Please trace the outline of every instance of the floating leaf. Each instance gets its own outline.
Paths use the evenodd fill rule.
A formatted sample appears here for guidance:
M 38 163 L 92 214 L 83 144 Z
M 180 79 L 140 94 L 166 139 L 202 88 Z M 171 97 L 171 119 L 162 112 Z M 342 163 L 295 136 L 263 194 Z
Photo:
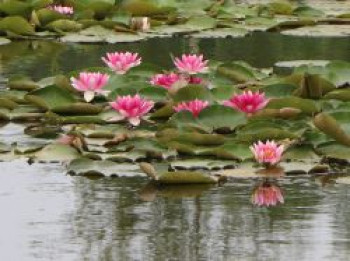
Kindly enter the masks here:
M 54 85 L 50 85 L 33 91 L 26 95 L 25 99 L 29 101 L 46 110 L 51 110 L 57 107 L 59 108 L 60 107 L 72 105 L 75 101 L 75 99 L 71 93 L 65 90 Z
M 319 113 L 314 119 L 314 123 L 316 127 L 340 143 L 346 146 L 350 146 L 350 135 L 346 133 L 345 132 L 339 125 L 334 117 L 330 116 L 329 114 L 323 113 Z
M 78 22 L 66 19 L 58 19 L 60 20 L 56 20 L 46 25 L 47 28 L 60 33 L 65 32 L 76 32 L 82 29 L 82 25 L 79 23 Z
M 321 145 L 317 147 L 317 152 L 318 150 L 321 154 L 331 158 L 341 159 L 345 160 L 349 162 L 350 156 L 350 147 L 335 143 L 336 142 L 330 142 Z
M 193 171 L 176 171 L 174 172 L 170 172 L 160 173 L 159 175 L 158 182 L 164 184 L 197 184 L 201 183 L 214 184 L 218 182 L 218 178 L 199 172 Z
M 350 35 L 350 25 L 341 25 L 333 26 L 335 25 L 320 24 L 322 25 L 308 26 L 302 27 L 295 29 L 287 30 L 280 32 L 283 34 L 288 35 L 299 36 L 320 37 L 345 37 Z
M 9 16 L 11 17 L 6 17 L 1 20 L 0 21 L 0 30 L 3 31 L 13 33 L 17 35 L 33 35 L 35 31 L 34 30 L 33 26 L 30 25 L 27 20 L 19 16 Z
M 68 161 L 81 157 L 81 156 L 76 149 L 70 146 L 61 144 L 50 144 L 46 146 L 41 150 L 34 155 L 34 159 L 40 162 L 57 162 Z
M 20 15 L 18 16 L 23 16 L 25 17 L 29 15 L 31 11 L 31 7 L 29 3 L 22 2 L 20 1 L 12 0 L 10 1 L 2 1 L 0 4 L 0 11 L 7 14 L 8 15 L 13 16 Z
M 204 86 L 200 85 L 189 85 L 187 86 L 182 88 L 175 94 L 173 98 L 175 102 L 177 102 L 188 101 L 197 99 L 207 101 L 213 100 L 209 89 Z
M 285 98 L 281 98 L 271 99 L 266 108 L 276 109 L 280 109 L 288 107 L 289 108 L 293 108 L 300 109 L 303 113 L 308 114 L 313 114 L 318 112 L 319 110 L 316 104 L 312 100 L 299 98 L 297 97 L 287 97 Z
M 70 162 L 67 168 L 68 173 L 75 175 L 88 176 L 105 176 L 109 177 L 110 176 L 127 177 L 144 176 L 140 171 L 138 166 L 134 164 L 126 163 L 116 163 L 112 161 L 105 160 L 103 161 L 99 161 L 88 159 L 80 158 L 82 159 L 76 159 Z
M 0 45 L 5 45 L 11 43 L 11 40 L 8 39 L 3 37 L 0 37 Z
M 294 91 L 295 91 L 296 87 L 295 85 L 289 84 L 282 84 L 278 83 L 280 84 L 274 84 L 263 87 L 263 89 L 262 89 L 264 92 L 266 97 L 270 98 L 271 97 L 284 97 L 291 96 Z
M 220 105 L 214 105 L 204 109 L 199 115 L 198 120 L 199 124 L 200 124 L 211 129 L 217 129 L 226 127 L 231 129 L 235 129 L 238 126 L 245 123 L 246 119 L 244 114 L 233 109 L 232 108 Z

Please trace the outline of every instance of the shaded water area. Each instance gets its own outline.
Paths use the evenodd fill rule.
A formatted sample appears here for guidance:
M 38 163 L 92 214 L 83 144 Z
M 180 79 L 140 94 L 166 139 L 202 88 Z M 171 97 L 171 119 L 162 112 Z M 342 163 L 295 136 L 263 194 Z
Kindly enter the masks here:
M 15 42 L 0 47 L 0 55 L 2 74 L 8 76 L 19 74 L 25 74 L 37 79 L 54 75 L 58 73 L 103 65 L 100 57 L 104 56 L 106 52 L 129 50 L 139 52 L 145 62 L 155 64 L 166 69 L 172 69 L 170 54 L 177 55 L 188 52 L 202 52 L 207 59 L 222 61 L 243 60 L 256 67 L 270 67 L 278 61 L 293 60 L 339 60 L 350 61 L 350 42 L 348 37 L 325 38 L 315 37 L 308 38 L 287 36 L 271 33 L 256 33 L 251 36 L 243 38 L 209 39 L 200 40 L 194 39 L 174 38 L 152 39 L 138 43 L 110 44 L 65 44 L 61 43 L 33 41 L 27 42 Z
M 299 260 L 348 260 L 350 253 L 350 211 L 348 207 L 350 196 L 350 186 L 329 182 L 326 178 L 303 175 L 290 176 L 273 181 L 282 190 L 285 203 L 273 208 L 256 207 L 251 204 L 251 193 L 262 180 L 258 179 L 234 179 L 220 186 L 166 187 L 152 187 L 146 178 L 114 178 L 94 179 L 66 176 L 64 165 L 34 163 L 30 167 L 26 162 L 17 160 L 13 162 L 0 162 L 0 203 L 3 208 L 0 225 L 0 260 Z M 16 42 L 0 47 L 2 79 L 18 74 L 25 74 L 37 79 L 59 73 L 102 64 L 100 57 L 108 51 L 123 50 L 139 51 L 145 62 L 154 63 L 166 68 L 172 68 L 168 53 L 178 54 L 191 51 L 203 52 L 207 58 L 218 60 L 244 60 L 257 67 L 268 67 L 281 60 L 311 59 L 338 59 L 350 61 L 350 42 L 348 38 L 303 38 L 283 36 L 272 34 L 255 34 L 247 38 L 197 41 L 179 38 L 171 39 L 152 40 L 140 43 L 109 45 L 84 45 L 47 42 Z M 32 143 L 31 139 L 23 134 L 23 128 L 11 123 L 0 129 L 0 140 L 6 143 L 18 142 L 23 144 Z M 34 140 L 38 144 L 46 140 Z

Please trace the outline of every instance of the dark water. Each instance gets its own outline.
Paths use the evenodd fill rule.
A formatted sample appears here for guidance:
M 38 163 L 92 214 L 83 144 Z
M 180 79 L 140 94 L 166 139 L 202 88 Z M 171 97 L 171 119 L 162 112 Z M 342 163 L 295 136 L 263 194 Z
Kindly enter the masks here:
M 210 39 L 201 40 L 176 38 L 152 39 L 139 43 L 116 44 L 112 45 L 104 44 L 69 44 L 33 41 L 29 42 L 16 42 L 0 47 L 0 56 L 3 74 L 7 76 L 18 74 L 26 74 L 38 79 L 60 73 L 95 66 L 104 66 L 101 58 L 107 52 L 126 50 L 139 52 L 144 62 L 156 64 L 165 69 L 173 68 L 170 53 L 175 56 L 189 52 L 203 53 L 207 59 L 222 61 L 243 60 L 257 67 L 270 67 L 278 61 L 316 59 L 329 60 L 341 60 L 350 61 L 350 41 L 349 37 L 338 38 L 298 37 L 285 36 L 271 33 L 256 33 L 249 37 L 242 38 Z
M 299 176 L 288 177 L 273 181 L 283 192 L 285 203 L 274 208 L 256 207 L 251 204 L 251 194 L 254 188 L 262 180 L 254 179 L 234 179 L 219 187 L 163 187 L 157 189 L 149 185 L 147 178 L 110 178 L 93 180 L 65 175 L 65 166 L 57 164 L 36 164 L 29 166 L 25 161 L 17 160 L 13 162 L 0 162 L 0 204 L 2 208 L 0 227 L 0 261 L 53 260 L 161 260 L 350 260 L 350 186 L 327 182 L 319 177 Z M 350 42 L 348 38 L 306 39 L 274 35 L 258 34 L 248 38 L 200 41 L 191 41 L 178 39 L 153 40 L 139 44 L 97 45 L 63 45 L 59 43 L 39 42 L 17 42 L 0 47 L 2 74 L 3 79 L 15 74 L 26 74 L 39 78 L 88 66 L 102 65 L 99 59 L 105 52 L 126 49 L 140 52 L 145 61 L 153 62 L 165 67 L 171 67 L 169 52 L 177 55 L 183 52 L 196 51 L 203 52 L 207 58 L 221 60 L 236 60 L 243 59 L 255 66 L 267 67 L 280 60 L 309 59 L 340 59 L 350 61 Z M 22 134 L 22 127 L 11 124 L 0 128 L 0 141 L 11 143 L 15 141 L 25 144 L 32 142 Z

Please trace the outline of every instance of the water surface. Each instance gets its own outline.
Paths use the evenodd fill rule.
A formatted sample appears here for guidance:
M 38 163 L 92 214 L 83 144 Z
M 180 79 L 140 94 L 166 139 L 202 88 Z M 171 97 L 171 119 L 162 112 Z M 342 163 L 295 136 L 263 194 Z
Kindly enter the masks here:
M 303 175 L 288 177 L 274 181 L 283 191 L 285 203 L 274 208 L 254 207 L 250 201 L 251 193 L 260 180 L 246 179 L 235 179 L 221 186 L 184 188 L 178 187 L 154 189 L 145 178 L 110 178 L 93 180 L 85 178 L 67 176 L 63 164 L 34 164 L 30 166 L 23 159 L 14 162 L 0 162 L 0 205 L 2 209 L 0 227 L 0 260 L 107 260 L 309 260 L 349 260 L 350 252 L 350 193 L 350 186 L 333 183 L 325 183 L 319 178 Z M 208 59 L 225 60 L 246 60 L 254 66 L 268 67 L 281 60 L 312 59 L 338 59 L 350 61 L 350 42 L 348 38 L 303 38 L 265 34 L 255 34 L 247 38 L 198 41 L 178 38 L 147 41 L 140 43 L 108 45 L 104 44 L 94 45 L 66 44 L 48 42 L 16 42 L 0 47 L 2 79 L 18 74 L 26 74 L 36 79 L 89 66 L 101 66 L 100 57 L 108 51 L 127 50 L 140 52 L 145 62 L 157 64 L 165 68 L 172 68 L 169 53 L 176 55 L 189 51 L 203 52 Z M 22 126 L 9 124 L 0 128 L 0 140 L 9 143 L 29 144 L 34 141 L 23 135 Z M 45 140 L 35 140 L 37 144 Z

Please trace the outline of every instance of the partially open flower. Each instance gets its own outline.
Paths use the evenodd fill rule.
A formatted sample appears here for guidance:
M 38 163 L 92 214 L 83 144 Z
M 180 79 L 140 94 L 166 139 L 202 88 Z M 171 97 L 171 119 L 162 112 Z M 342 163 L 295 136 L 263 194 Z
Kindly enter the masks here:
M 167 74 L 157 74 L 152 77 L 150 81 L 151 84 L 153 85 L 160 86 L 167 89 L 170 89 L 174 83 L 180 80 L 180 76 L 178 74 L 174 73 L 171 73 Z
M 269 141 L 269 140 L 264 143 L 260 141 L 259 141 L 251 146 L 250 148 L 254 155 L 256 160 L 260 163 L 264 164 L 273 165 L 274 165 L 280 161 L 284 150 L 284 146 L 276 144 L 274 141 Z
M 75 12 L 74 11 L 73 7 L 58 5 L 51 5 L 47 7 L 49 9 L 57 12 L 61 14 L 67 15 L 71 15 Z
M 103 88 L 109 80 L 109 76 L 110 75 L 97 72 L 98 73 L 90 72 L 81 72 L 78 78 L 71 77 L 71 83 L 73 87 L 77 90 L 81 92 L 84 92 L 84 99 L 88 102 L 92 101 L 95 95 L 95 94 L 99 94 L 103 93 L 102 87 Z
M 248 92 L 244 92 L 241 94 L 236 94 L 233 96 L 228 100 L 224 101 L 223 105 L 227 106 L 232 107 L 245 113 L 250 114 L 254 113 L 262 109 L 268 104 L 269 100 L 265 98 L 265 94 L 263 93 L 247 91 Z
M 187 55 L 183 54 L 180 58 L 176 58 L 174 59 L 174 63 L 178 70 L 183 73 L 191 74 L 204 73 L 208 71 L 208 67 L 207 66 L 208 60 L 203 60 L 203 55 Z
M 127 119 L 130 123 L 131 124 L 135 126 L 139 125 L 142 117 L 146 114 L 152 109 L 154 105 L 154 101 L 149 101 L 140 97 L 137 93 L 136 95 L 132 96 L 128 95 L 129 96 L 118 96 L 115 101 L 110 103 L 111 107 L 117 111 L 122 117 Z
M 102 59 L 108 67 L 118 74 L 124 74 L 133 67 L 140 65 L 141 61 L 141 59 L 138 55 L 138 53 L 122 52 L 116 52 L 114 53 L 108 53 L 107 52 L 106 57 L 102 57 Z
M 190 111 L 192 113 L 194 117 L 198 117 L 199 113 L 205 108 L 208 106 L 209 106 L 209 102 L 196 99 L 197 100 L 194 100 L 186 102 L 182 102 L 173 107 L 176 112 L 178 112 L 184 110 Z
M 277 185 L 271 184 L 268 182 L 264 182 L 264 183 L 260 185 L 255 188 L 252 194 L 251 200 L 254 205 L 261 206 L 269 207 L 270 206 L 275 206 L 278 204 L 283 204 L 284 202 L 284 198 L 280 188 Z

